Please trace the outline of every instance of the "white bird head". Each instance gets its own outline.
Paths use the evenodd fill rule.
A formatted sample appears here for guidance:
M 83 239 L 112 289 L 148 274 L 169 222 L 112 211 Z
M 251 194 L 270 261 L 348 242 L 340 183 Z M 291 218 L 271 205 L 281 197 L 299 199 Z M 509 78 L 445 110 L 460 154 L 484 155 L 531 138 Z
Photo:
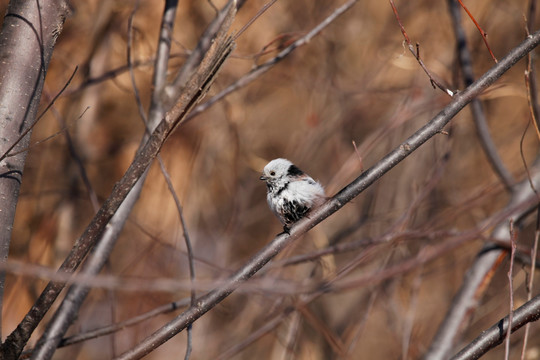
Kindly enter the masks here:
M 303 175 L 304 173 L 290 161 L 282 158 L 278 158 L 271 161 L 264 167 L 262 175 L 259 179 L 266 181 L 269 190 L 273 188 L 280 187 L 290 180 L 291 177 L 295 177 Z

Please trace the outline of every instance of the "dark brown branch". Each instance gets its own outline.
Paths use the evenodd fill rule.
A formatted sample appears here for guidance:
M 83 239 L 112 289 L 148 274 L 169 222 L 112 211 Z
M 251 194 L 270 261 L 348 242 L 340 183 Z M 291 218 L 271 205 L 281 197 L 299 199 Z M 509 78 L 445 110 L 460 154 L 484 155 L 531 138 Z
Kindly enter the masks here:
M 217 74 L 221 66 L 234 47 L 232 40 L 223 30 L 218 36 L 198 68 L 187 84 L 178 102 L 172 110 L 168 112 L 152 134 L 146 144 L 138 153 L 136 157 L 122 178 L 114 187 L 110 195 L 83 234 L 76 242 L 73 248 L 58 271 L 70 273 L 75 270 L 100 237 L 105 228 L 132 188 L 158 154 L 163 144 L 174 129 L 206 92 Z M 10 336 L 8 340 L 15 344 L 14 348 L 16 352 L 11 358 L 16 358 L 32 332 L 43 317 L 63 288 L 65 284 L 50 282 L 18 327 Z M 71 322 L 77 313 L 67 312 L 59 321 Z M 231 18 L 228 23 L 224 25 L 224 29 L 228 29 Z M 52 338 L 51 341 L 59 341 L 59 338 Z M 50 350 L 46 350 L 44 354 L 48 354 Z

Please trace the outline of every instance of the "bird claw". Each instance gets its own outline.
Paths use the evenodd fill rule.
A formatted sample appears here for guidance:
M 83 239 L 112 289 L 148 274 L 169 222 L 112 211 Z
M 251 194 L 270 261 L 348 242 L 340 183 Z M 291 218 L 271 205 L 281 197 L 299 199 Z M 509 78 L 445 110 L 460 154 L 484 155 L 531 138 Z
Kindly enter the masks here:
M 290 228 L 286 225 L 284 225 L 283 228 L 283 232 L 278 235 L 285 234 L 290 235 Z

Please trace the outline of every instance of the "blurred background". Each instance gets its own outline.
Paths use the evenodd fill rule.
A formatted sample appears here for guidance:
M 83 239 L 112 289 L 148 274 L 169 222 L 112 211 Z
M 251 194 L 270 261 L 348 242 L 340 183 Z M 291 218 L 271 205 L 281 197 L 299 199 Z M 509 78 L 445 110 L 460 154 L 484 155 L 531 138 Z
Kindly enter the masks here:
M 419 359 L 426 350 L 466 272 L 494 225 L 479 229 L 479 225 L 506 205 L 509 195 L 493 171 L 479 143 L 469 107 L 455 116 L 445 133 L 436 136 L 355 199 L 287 249 L 250 282 L 194 324 L 192 359 L 359 359 Z M 389 2 L 361 0 L 306 45 L 299 48 L 266 73 L 177 129 L 160 152 L 181 202 L 194 251 L 196 278 L 211 285 L 226 277 L 281 232 L 281 224 L 267 208 L 265 185 L 258 178 L 266 162 L 277 157 L 287 158 L 324 185 L 329 196 L 336 193 L 436 115 L 452 99 L 434 87 L 407 48 Z M 128 20 L 136 5 L 134 1 L 73 0 L 71 13 L 57 42 L 46 80 L 42 105 L 43 110 L 79 66 L 74 79 L 33 131 L 12 238 L 10 259 L 57 268 L 96 212 L 80 173 L 82 165 L 101 204 L 132 161 L 144 131 L 127 65 Z M 103 273 L 133 280 L 190 280 L 179 214 L 157 163 L 152 166 L 141 196 Z M 237 46 L 203 102 L 213 96 L 305 34 L 331 14 L 344 1 L 279 0 L 237 39 Z M 523 159 L 531 166 L 538 153 L 538 140 L 530 119 L 524 75 L 526 63 L 523 59 L 481 96 L 492 138 L 505 165 L 517 181 L 527 177 Z M 397 10 L 413 44 L 418 43 L 422 59 L 435 78 L 452 90 L 464 89 L 456 57 L 455 42 L 447 1 L 396 1 Z M 131 318 L 169 302 L 189 297 L 189 291 L 149 291 L 142 286 L 135 290 L 93 288 L 69 334 L 76 334 Z M 499 59 L 524 39 L 529 1 L 477 0 L 465 4 L 488 35 L 489 46 Z M 164 2 L 141 0 L 133 19 L 133 46 L 134 73 L 143 107 L 147 110 L 152 89 L 152 71 Z M 103 337 L 58 349 L 56 359 L 109 359 L 129 349 L 177 314 L 179 309 Z M 224 1 L 181 1 L 174 29 L 170 74 L 172 79 L 197 41 Z M 456 351 L 509 312 L 508 262 L 505 258 L 496 271 Z M 39 279 L 8 274 L 2 324 L 5 336 L 17 325 L 46 284 Z M 479 233 L 428 262 L 423 261 L 380 282 L 368 277 L 413 259 L 422 260 L 423 249 L 459 239 L 460 233 L 473 230 Z M 462 9 L 462 22 L 472 55 L 475 75 L 479 76 L 495 64 L 475 26 Z M 148 356 L 148 360 L 177 358 L 185 352 L 186 336 L 184 331 Z M 528 267 L 518 262 L 514 269 L 515 305 L 525 302 Z M 336 279 L 368 279 L 324 294 L 296 291 Z M 247 1 L 238 13 L 231 29 L 240 30 L 266 2 Z M 295 256 L 350 243 L 349 250 L 311 258 L 293 265 L 285 263 Z M 526 359 L 540 358 L 539 325 L 533 324 Z M 525 222 L 517 240 L 527 250 L 533 241 L 534 221 Z M 519 358 L 522 334 L 513 335 L 512 358 Z M 484 357 L 501 359 L 502 346 Z

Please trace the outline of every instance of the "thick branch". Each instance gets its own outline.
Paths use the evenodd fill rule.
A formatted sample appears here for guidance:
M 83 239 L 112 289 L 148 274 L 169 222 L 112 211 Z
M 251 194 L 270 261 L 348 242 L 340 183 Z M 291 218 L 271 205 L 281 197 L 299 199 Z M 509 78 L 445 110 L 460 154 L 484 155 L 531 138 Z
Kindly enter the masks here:
M 4 154 L 34 122 L 42 91 L 45 76 L 56 39 L 60 32 L 68 12 L 66 1 L 62 0 L 40 1 L 11 1 L 5 16 L 0 37 L 0 111 L 0 154 Z M 8 255 L 12 228 L 26 156 L 25 151 L 0 162 L 0 201 L 0 262 L 6 261 Z M 31 131 L 12 149 L 16 152 L 28 147 Z M 0 309 L 4 286 L 4 274 L 0 278 Z
M 70 273 L 75 270 L 102 234 L 106 226 L 138 180 L 143 174 L 157 155 L 165 141 L 174 129 L 206 92 L 217 74 L 219 69 L 234 47 L 232 39 L 223 32 L 218 36 L 197 70 L 187 84 L 177 104 L 167 114 L 153 132 L 145 146 L 138 153 L 136 157 L 122 178 L 114 187 L 111 193 L 82 235 L 78 240 L 58 271 Z M 64 283 L 50 282 L 18 327 L 8 338 L 12 351 L 9 358 L 16 358 L 32 332 L 43 317 L 64 287 Z M 68 322 L 73 314 L 65 314 Z

